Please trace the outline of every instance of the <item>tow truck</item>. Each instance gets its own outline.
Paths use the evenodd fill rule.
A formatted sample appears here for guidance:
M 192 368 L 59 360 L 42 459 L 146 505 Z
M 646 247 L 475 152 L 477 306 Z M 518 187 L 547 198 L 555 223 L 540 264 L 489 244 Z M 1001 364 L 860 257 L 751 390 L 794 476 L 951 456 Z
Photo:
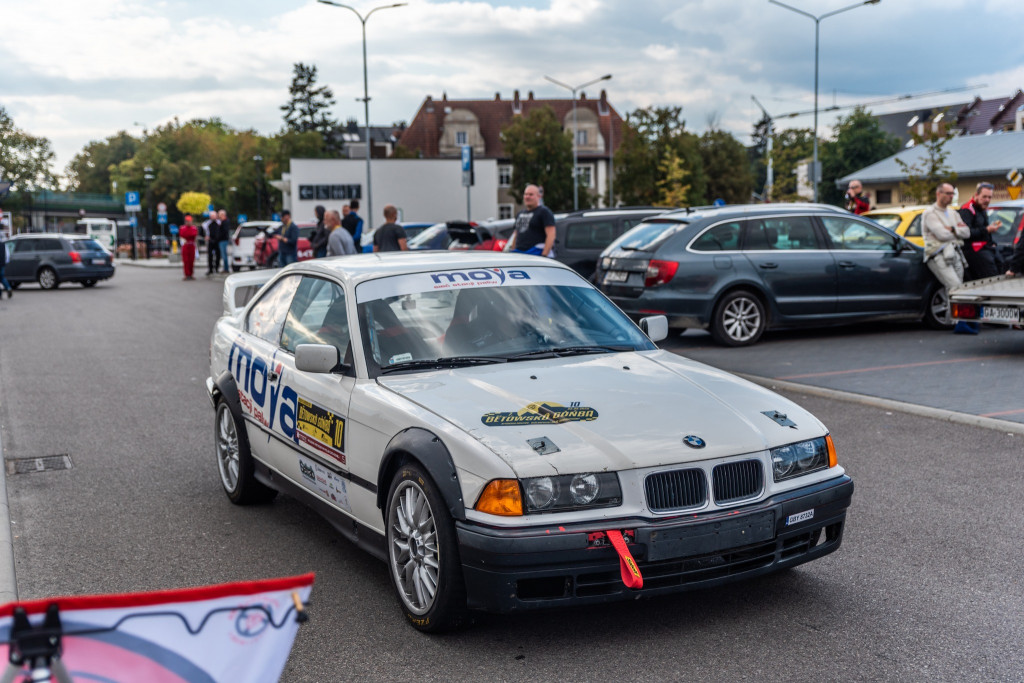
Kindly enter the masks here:
M 949 291 L 949 309 L 951 318 L 958 321 L 985 323 L 1020 327 L 1024 318 L 1024 277 L 1000 275 L 965 283 Z

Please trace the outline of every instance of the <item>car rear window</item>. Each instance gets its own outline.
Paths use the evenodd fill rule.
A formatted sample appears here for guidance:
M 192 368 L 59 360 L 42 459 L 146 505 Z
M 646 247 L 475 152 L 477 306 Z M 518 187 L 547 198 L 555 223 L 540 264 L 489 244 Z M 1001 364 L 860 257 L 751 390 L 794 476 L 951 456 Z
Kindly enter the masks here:
M 71 241 L 71 249 L 75 251 L 102 251 L 103 249 L 101 245 L 96 241 L 92 239 L 76 239 Z
M 674 234 L 687 226 L 688 222 L 672 221 L 647 221 L 635 227 L 624 235 L 617 244 L 618 248 L 628 250 L 642 250 L 651 251 Z
M 309 239 L 312 235 L 316 228 L 316 226 L 307 226 L 305 227 L 300 227 L 299 232 L 300 238 L 304 238 Z
M 264 228 L 251 226 L 243 226 L 238 229 L 237 237 L 254 237 L 260 233 Z

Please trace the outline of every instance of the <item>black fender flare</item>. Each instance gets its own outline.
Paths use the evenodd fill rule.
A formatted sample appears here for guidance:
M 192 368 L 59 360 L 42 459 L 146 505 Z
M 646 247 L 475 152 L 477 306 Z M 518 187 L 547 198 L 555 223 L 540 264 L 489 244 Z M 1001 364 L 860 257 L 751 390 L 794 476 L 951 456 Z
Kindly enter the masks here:
M 453 519 L 464 521 L 466 518 L 461 486 L 459 482 L 455 465 L 447 448 L 441 439 L 431 432 L 421 428 L 408 428 L 395 435 L 386 448 L 380 466 L 378 476 L 377 503 L 379 509 L 384 510 L 391 480 L 404 457 L 414 459 L 423 465 L 437 486 L 448 507 Z
M 225 371 L 214 380 L 215 390 L 217 394 L 213 399 L 223 398 L 230 408 L 238 420 L 242 420 L 243 414 L 238 390 L 234 378 L 229 371 Z

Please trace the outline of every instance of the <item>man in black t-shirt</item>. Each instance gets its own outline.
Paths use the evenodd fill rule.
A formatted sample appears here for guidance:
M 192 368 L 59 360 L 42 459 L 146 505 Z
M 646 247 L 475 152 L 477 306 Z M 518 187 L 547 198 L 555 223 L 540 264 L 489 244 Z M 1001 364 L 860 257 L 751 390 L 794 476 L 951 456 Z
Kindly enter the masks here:
M 526 208 L 517 215 L 514 232 L 505 250 L 533 254 L 553 258 L 556 233 L 555 219 L 553 213 L 546 207 L 541 204 L 542 190 L 536 185 L 530 184 L 524 189 L 523 202 Z
M 395 222 L 397 218 L 397 209 L 392 205 L 386 205 L 383 214 L 386 222 L 373 233 L 373 252 L 404 251 L 408 250 L 407 239 L 403 228 Z

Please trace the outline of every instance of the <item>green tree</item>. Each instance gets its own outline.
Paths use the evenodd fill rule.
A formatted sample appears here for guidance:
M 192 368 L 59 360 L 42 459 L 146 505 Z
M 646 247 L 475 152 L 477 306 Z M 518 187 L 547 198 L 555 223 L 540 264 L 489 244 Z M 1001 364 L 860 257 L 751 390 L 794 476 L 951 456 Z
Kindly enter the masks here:
M 300 133 L 315 131 L 321 134 L 324 149 L 335 149 L 334 134 L 339 124 L 329 115 L 329 110 L 335 103 L 333 92 L 326 86 L 316 86 L 317 78 L 317 67 L 313 65 L 306 65 L 300 62 L 294 64 L 292 81 L 289 90 L 290 100 L 279 108 L 284 112 L 285 130 Z
M 121 130 L 120 132 L 101 141 L 91 141 L 71 161 L 65 169 L 69 190 L 89 193 L 110 194 L 114 192 L 111 185 L 111 171 L 118 164 L 133 157 L 141 144 L 140 140 Z
M 753 185 L 753 180 L 746 147 L 728 132 L 711 128 L 700 137 L 698 145 L 707 182 L 706 199 L 713 201 L 720 198 L 730 204 L 750 202 Z
M 802 161 L 810 159 L 813 154 L 813 134 L 811 129 L 807 128 L 789 129 L 777 132 L 773 136 L 773 164 L 774 176 L 773 201 L 805 201 L 802 197 L 796 194 L 797 186 L 796 169 Z
M 55 157 L 48 139 L 31 135 L 17 127 L 4 108 L 0 105 L 0 179 L 11 182 L 13 189 L 22 191 L 37 189 L 56 189 L 56 178 L 51 167 Z
M 624 205 L 654 205 L 662 201 L 658 182 L 663 180 L 664 169 L 673 168 L 673 157 L 678 157 L 687 171 L 689 188 L 683 205 L 704 204 L 707 182 L 699 149 L 697 136 L 685 130 L 685 121 L 681 119 L 682 107 L 653 107 L 635 110 L 628 115 L 622 129 L 622 143 L 616 152 L 615 162 L 616 194 Z
M 902 198 L 911 202 L 923 204 L 930 202 L 939 183 L 944 182 L 955 183 L 957 176 L 947 164 L 949 153 L 945 146 L 956 133 L 952 128 L 942 132 L 930 130 L 923 135 L 914 131 L 912 135 L 915 149 L 922 150 L 914 164 L 898 158 L 894 161 L 907 177 L 905 182 L 900 183 L 899 188 Z
M 821 144 L 822 182 L 819 195 L 824 202 L 843 206 L 846 187 L 836 187 L 836 181 L 840 178 L 855 172 L 892 155 L 899 151 L 900 143 L 898 139 L 882 130 L 877 119 L 862 107 L 856 107 L 849 115 L 840 118 L 836 126 L 834 139 Z
M 506 155 L 511 159 L 512 177 L 509 191 L 518 203 L 527 184 L 537 184 L 544 188 L 544 203 L 553 210 L 558 211 L 572 209 L 572 141 L 568 132 L 564 131 L 554 112 L 548 105 L 534 110 L 525 116 L 517 117 L 500 134 Z

